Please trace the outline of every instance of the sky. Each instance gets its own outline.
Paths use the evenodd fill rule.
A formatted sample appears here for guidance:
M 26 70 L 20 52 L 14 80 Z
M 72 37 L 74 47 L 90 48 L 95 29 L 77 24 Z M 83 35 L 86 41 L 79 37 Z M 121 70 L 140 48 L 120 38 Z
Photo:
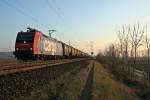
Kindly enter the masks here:
M 0 0 L 0 52 L 7 51 L 14 51 L 15 43 L 17 32 L 22 31 L 20 30 L 26 31 L 26 27 L 31 27 L 37 29 L 47 35 L 49 29 L 55 29 L 56 33 L 52 34 L 52 38 L 53 37 L 66 43 L 69 43 L 75 47 L 87 52 L 90 52 L 91 42 L 92 40 L 95 54 L 99 52 L 100 50 L 104 50 L 105 46 L 106 46 L 112 42 L 116 41 L 116 32 L 122 25 L 127 24 L 131 24 L 140 23 L 144 24 L 150 22 L 150 0 Z

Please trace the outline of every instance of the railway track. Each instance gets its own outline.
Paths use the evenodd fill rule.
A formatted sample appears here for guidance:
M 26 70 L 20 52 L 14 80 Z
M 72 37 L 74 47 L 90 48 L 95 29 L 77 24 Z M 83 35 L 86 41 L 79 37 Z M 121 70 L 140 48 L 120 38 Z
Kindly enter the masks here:
M 78 59 L 68 59 L 58 60 L 44 61 L 36 61 L 24 62 L 20 63 L 19 61 L 19 63 L 9 64 L 1 65 L 0 70 L 0 75 L 4 75 L 16 73 L 21 72 L 30 71 L 36 69 L 47 67 L 58 65 L 70 63 L 78 61 L 87 60 L 87 58 L 82 58 Z

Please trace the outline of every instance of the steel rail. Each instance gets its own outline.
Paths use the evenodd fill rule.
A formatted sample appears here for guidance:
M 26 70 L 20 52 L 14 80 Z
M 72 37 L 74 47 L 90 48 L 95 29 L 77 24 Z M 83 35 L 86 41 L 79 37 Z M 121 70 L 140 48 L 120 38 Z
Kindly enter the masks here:
M 4 75 L 16 73 L 22 72 L 29 71 L 42 68 L 49 67 L 57 65 L 61 65 L 71 63 L 80 61 L 87 60 L 87 58 L 82 58 L 78 59 L 70 59 L 58 60 L 54 60 L 50 62 L 46 61 L 43 63 L 34 63 L 24 64 L 20 66 L 21 65 L 7 67 L 5 68 L 1 68 L 0 71 L 0 75 Z

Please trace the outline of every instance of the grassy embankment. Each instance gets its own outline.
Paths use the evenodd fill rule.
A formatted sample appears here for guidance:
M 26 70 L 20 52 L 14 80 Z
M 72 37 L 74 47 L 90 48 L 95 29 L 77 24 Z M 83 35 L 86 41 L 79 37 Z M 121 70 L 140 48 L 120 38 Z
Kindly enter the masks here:
M 131 89 L 121 83 L 116 81 L 113 79 L 113 75 L 108 72 L 101 64 L 95 61 L 90 61 L 88 64 L 86 61 L 86 63 L 74 66 L 75 68 L 72 70 L 68 72 L 67 72 L 60 77 L 55 80 L 49 82 L 49 84 L 46 84 L 41 87 L 34 89 L 27 97 L 23 97 L 20 99 L 31 100 L 59 100 L 57 99 L 62 100 L 138 100 L 138 97 L 131 91 L 129 90 Z

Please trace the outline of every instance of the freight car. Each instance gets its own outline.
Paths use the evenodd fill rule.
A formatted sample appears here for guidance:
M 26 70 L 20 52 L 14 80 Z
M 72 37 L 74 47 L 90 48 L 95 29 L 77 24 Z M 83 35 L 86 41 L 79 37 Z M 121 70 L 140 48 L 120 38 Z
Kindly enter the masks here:
M 17 34 L 15 46 L 15 50 L 14 54 L 17 59 L 21 60 L 30 59 L 35 60 L 39 59 L 42 60 L 55 59 L 72 58 L 81 57 L 85 57 L 89 56 L 88 54 L 81 51 L 60 41 L 57 40 L 49 37 L 45 35 L 41 32 L 35 29 L 29 28 L 28 27 L 26 32 L 24 32 L 22 31 Z

